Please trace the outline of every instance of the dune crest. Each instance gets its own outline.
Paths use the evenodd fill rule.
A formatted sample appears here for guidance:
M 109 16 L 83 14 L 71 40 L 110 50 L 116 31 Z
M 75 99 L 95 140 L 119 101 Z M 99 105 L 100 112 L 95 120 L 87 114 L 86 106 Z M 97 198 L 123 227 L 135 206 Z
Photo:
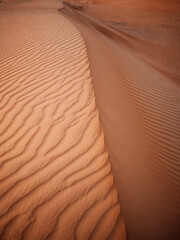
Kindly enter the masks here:
M 124 222 L 122 216 L 107 151 L 104 142 L 104 135 L 101 129 L 98 112 L 95 101 L 94 93 L 85 43 L 78 29 L 68 20 L 58 12 L 56 7 L 48 7 L 46 0 L 44 9 L 41 1 L 36 1 L 36 5 L 28 4 L 21 1 L 13 5 L 8 5 L 2 8 L 0 14 L 0 46 L 1 50 L 0 63 L 1 74 L 0 79 L 0 221 L 0 240 L 11 239 L 57 239 L 61 240 L 72 239 L 82 240 L 89 239 L 126 239 Z M 52 6 L 57 5 L 57 1 L 51 1 Z M 42 8 L 37 7 L 41 4 Z

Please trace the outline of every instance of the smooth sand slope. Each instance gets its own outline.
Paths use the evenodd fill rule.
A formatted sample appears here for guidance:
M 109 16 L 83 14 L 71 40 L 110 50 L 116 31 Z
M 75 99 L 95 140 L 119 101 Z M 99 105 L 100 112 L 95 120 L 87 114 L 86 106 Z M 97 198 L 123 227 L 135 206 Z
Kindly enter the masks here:
M 98 112 L 96 106 L 85 43 L 78 29 L 57 10 L 57 6 L 61 7 L 57 1 L 32 1 L 28 4 L 27 0 L 0 6 L 0 98 L 0 240 L 14 239 L 41 240 L 45 239 L 66 240 L 74 239 L 81 240 L 92 239 L 96 240 L 115 239 L 125 239 L 125 233 L 124 222 L 121 213 L 107 152 L 104 143 L 104 136 L 100 125 Z
M 151 19 L 151 28 L 146 25 L 146 31 L 139 25 L 142 31 L 143 39 L 139 39 L 123 32 L 111 28 L 110 26 L 96 20 L 86 14 L 86 8 L 84 8 L 84 12 L 75 10 L 66 6 L 63 10 L 66 15 L 76 24 L 83 34 L 87 45 L 94 88 L 101 121 L 105 136 L 106 144 L 110 157 L 117 187 L 118 187 L 119 197 L 126 224 L 127 234 L 127 238 L 131 240 L 176 240 L 180 239 L 179 221 L 180 217 L 180 112 L 180 91 L 177 67 L 179 64 L 180 50 L 180 44 L 178 45 L 178 38 L 171 37 L 170 31 L 174 32 L 178 29 L 166 26 L 167 35 L 157 37 L 157 28 L 160 35 L 164 33 L 164 26 L 160 27 L 155 24 L 154 19 Z M 137 30 L 136 26 L 141 23 L 137 21 L 134 25 L 129 26 L 129 33 L 135 33 Z M 154 44 L 151 37 L 153 37 L 157 40 L 158 46 Z M 145 20 L 148 12 L 144 10 L 143 14 Z M 164 64 L 165 57 L 170 64 Z M 108 18 L 108 10 L 106 15 L 104 15 L 104 19 Z M 155 66 L 151 66 L 148 62 L 153 62 Z M 126 29 L 128 25 L 126 21 Z M 96 13 L 98 16 L 98 9 Z

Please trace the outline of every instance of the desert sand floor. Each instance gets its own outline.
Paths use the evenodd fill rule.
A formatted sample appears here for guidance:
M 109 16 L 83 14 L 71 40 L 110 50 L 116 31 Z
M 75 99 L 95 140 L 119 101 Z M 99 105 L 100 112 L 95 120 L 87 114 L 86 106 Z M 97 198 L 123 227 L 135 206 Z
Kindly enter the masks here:
M 89 239 L 100 240 L 107 239 L 125 239 L 125 231 L 124 222 L 120 212 L 120 207 L 108 157 L 104 142 L 104 136 L 100 126 L 98 111 L 96 107 L 86 48 L 84 41 L 79 31 L 73 24 L 57 11 L 58 2 L 51 0 L 51 5 L 45 1 L 38 1 L 29 3 L 20 1 L 19 3 L 9 3 L 1 8 L 0 15 L 0 47 L 1 51 L 0 62 L 0 196 L 0 239 L 26 239 L 32 240 L 55 239 L 61 240 L 72 239 L 84 240 Z

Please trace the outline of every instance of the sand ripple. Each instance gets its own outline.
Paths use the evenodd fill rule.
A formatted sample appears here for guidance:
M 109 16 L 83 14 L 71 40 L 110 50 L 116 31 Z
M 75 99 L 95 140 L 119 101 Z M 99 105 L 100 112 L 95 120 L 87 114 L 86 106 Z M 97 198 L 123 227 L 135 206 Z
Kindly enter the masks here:
M 100 126 L 98 112 L 96 108 L 86 49 L 84 42 L 77 28 L 59 13 L 51 9 L 43 11 L 39 9 L 29 9 L 21 10 L 1 12 L 1 50 L 0 67 L 1 71 L 0 80 L 0 194 L 0 239 L 65 239 L 112 239 L 125 239 L 123 219 L 120 214 L 120 209 L 107 152 L 104 145 L 104 136 Z

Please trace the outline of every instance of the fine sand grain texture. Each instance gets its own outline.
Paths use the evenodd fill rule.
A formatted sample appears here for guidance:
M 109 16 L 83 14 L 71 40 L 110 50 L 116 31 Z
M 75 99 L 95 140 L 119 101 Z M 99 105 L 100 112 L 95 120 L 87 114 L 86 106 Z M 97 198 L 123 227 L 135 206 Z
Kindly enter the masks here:
M 37 240 L 49 239 L 60 240 L 84 240 L 88 239 L 97 240 L 111 239 L 116 240 L 126 239 L 124 222 L 122 216 L 110 164 L 104 142 L 104 136 L 100 125 L 98 112 L 96 106 L 85 43 L 78 29 L 57 10 L 62 5 L 57 1 L 11 1 L 0 7 L 0 132 L 0 240 L 14 239 Z
M 167 23 L 175 22 L 176 28 L 169 24 L 165 31 L 164 26 L 160 26 L 160 20 L 153 18 L 154 14 L 148 15 L 150 10 L 143 10 L 144 22 L 140 22 L 135 12 L 130 20 L 134 19 L 134 24 L 130 26 L 126 20 L 125 24 L 129 34 L 123 31 L 112 28 L 108 25 L 93 18 L 86 13 L 92 6 L 85 5 L 84 11 L 78 11 L 71 6 L 65 5 L 62 11 L 73 21 L 83 34 L 87 45 L 97 105 L 100 115 L 100 119 L 105 136 L 106 145 L 108 150 L 118 190 L 120 202 L 125 220 L 128 240 L 180 240 L 180 234 L 179 224 L 180 220 L 180 98 L 179 76 L 180 50 L 180 42 L 177 36 L 179 26 L 176 13 L 171 20 L 163 17 Z M 100 12 L 99 16 L 108 19 L 108 6 L 106 6 L 106 15 Z M 141 40 L 138 34 L 134 36 L 139 26 L 142 36 Z M 93 7 L 97 17 L 99 13 L 94 3 Z M 164 15 L 159 9 L 159 16 Z M 147 18 L 149 22 L 143 26 Z M 119 2 L 114 0 L 109 2 Z

